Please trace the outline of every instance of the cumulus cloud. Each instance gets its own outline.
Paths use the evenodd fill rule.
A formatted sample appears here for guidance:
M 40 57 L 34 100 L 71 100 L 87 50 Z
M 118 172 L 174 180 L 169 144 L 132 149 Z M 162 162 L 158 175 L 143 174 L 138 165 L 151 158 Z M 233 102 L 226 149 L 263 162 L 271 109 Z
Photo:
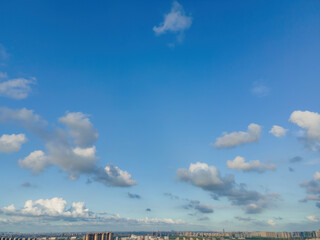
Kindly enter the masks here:
M 96 216 L 90 212 L 88 208 L 85 207 L 85 203 L 81 202 L 73 202 L 70 209 L 67 209 L 67 202 L 61 198 L 56 197 L 51 199 L 41 199 L 34 201 L 30 200 L 26 201 L 24 207 L 20 209 L 16 209 L 14 205 L 11 205 L 7 207 L 0 208 L 0 212 L 6 215 L 17 216 L 33 217 L 49 219 L 58 219 L 56 220 L 65 219 L 85 219 Z
M 314 201 L 316 201 L 316 205 L 317 207 L 320 206 L 320 183 L 319 172 L 316 172 L 311 180 L 300 183 L 300 186 L 306 189 L 307 196 L 303 199 L 299 201 L 301 202 Z
M 320 114 L 315 112 L 305 111 L 294 111 L 291 115 L 289 119 L 289 121 L 297 125 L 303 129 L 305 130 L 304 135 L 299 139 L 304 143 L 307 148 L 313 151 L 319 151 L 320 149 Z
M 264 172 L 267 170 L 274 170 L 276 169 L 276 165 L 272 164 L 264 164 L 262 163 L 258 160 L 254 160 L 246 163 L 244 157 L 238 156 L 233 160 L 228 160 L 227 163 L 227 167 L 231 169 L 237 170 L 241 170 L 245 172 L 254 172 L 252 171 L 259 172 Z
M 128 192 L 127 194 L 129 198 L 134 199 L 141 199 L 141 196 L 137 194 L 135 194 Z
M 0 96 L 5 97 L 16 99 L 18 100 L 27 98 L 29 95 L 31 91 L 31 86 L 35 84 L 37 79 L 33 78 L 29 79 L 23 78 L 14 78 L 16 79 L 11 79 L 4 81 L 0 82 Z
M 260 213 L 265 209 L 271 206 L 274 201 L 279 198 L 279 194 L 263 194 L 253 190 L 248 190 L 245 184 L 237 184 L 234 179 L 234 175 L 227 175 L 224 177 L 221 176 L 219 170 L 214 166 L 209 166 L 205 163 L 196 162 L 198 163 L 190 164 L 188 169 L 183 168 L 177 170 L 177 175 L 179 180 L 201 188 L 206 191 L 210 191 L 212 198 L 217 200 L 221 197 L 226 197 L 233 205 L 242 206 L 247 213 Z
M 164 34 L 168 32 L 183 34 L 183 32 L 191 26 L 192 22 L 192 18 L 189 16 L 187 16 L 182 6 L 176 1 L 174 1 L 170 12 L 164 16 L 164 20 L 159 26 L 155 26 L 153 27 L 153 31 L 158 35 Z
M 68 113 L 64 116 L 60 118 L 59 119 L 60 122 L 67 126 L 70 136 L 74 138 L 75 143 L 82 147 L 87 147 L 91 145 L 96 141 L 98 137 L 98 133 L 97 132 L 94 128 L 87 115 L 80 112 L 76 112 L 72 113 Z
M 36 135 L 42 138 L 45 138 L 50 136 L 50 135 L 46 130 L 47 122 L 40 117 L 39 115 L 35 114 L 33 110 L 25 109 L 27 108 L 17 109 L 12 109 L 4 107 L 0 108 L 0 123 L 5 124 L 12 124 L 17 125 L 26 129 Z
M 319 219 L 314 216 L 308 216 L 306 217 L 309 221 L 314 222 L 319 222 Z
M 27 139 L 25 135 L 23 134 L 13 134 L 9 135 L 7 134 L 3 134 L 0 138 L 0 153 L 10 153 L 19 151 L 21 149 L 21 145 L 27 142 Z
M 122 187 L 131 186 L 135 185 L 138 183 L 134 180 L 132 180 L 131 175 L 126 171 L 124 171 L 120 169 L 116 166 L 109 164 L 107 167 L 103 168 L 98 168 L 94 177 L 94 181 L 95 180 L 102 183 L 106 185 Z
M 241 131 L 237 132 L 227 133 L 223 133 L 223 136 L 216 139 L 216 141 L 213 145 L 217 148 L 232 148 L 241 145 L 249 143 L 258 142 L 260 138 L 261 130 L 261 126 L 257 124 L 251 123 L 248 127 L 248 131 L 246 132 Z
M 28 156 L 21 160 L 19 160 L 19 163 L 20 167 L 24 168 L 31 169 L 33 173 L 38 173 L 43 171 L 50 163 L 48 159 L 48 158 L 43 151 L 39 150 L 38 150 L 29 154 Z
M 34 221 L 47 223 L 49 222 L 53 222 L 65 224 L 77 222 L 81 223 L 82 222 L 86 225 L 92 224 L 97 225 L 111 225 L 109 224 L 144 226 L 148 225 L 152 226 L 185 224 L 185 222 L 180 219 L 175 220 L 167 218 L 162 219 L 154 218 L 137 219 L 133 218 L 122 217 L 118 214 L 95 213 L 88 208 L 84 202 L 74 202 L 69 205 L 63 198 L 56 197 L 49 199 L 27 200 L 22 208 L 16 208 L 13 204 L 5 207 L 0 207 L 0 213 L 10 218 L 4 221 L 13 221 L 18 218 L 20 222 L 30 222 Z M 147 209 L 147 211 L 151 211 L 151 209 Z
M 212 213 L 214 212 L 213 207 L 207 204 L 201 204 L 200 201 L 196 200 L 190 200 L 188 204 L 183 207 L 186 209 L 192 209 L 196 210 L 201 213 L 207 214 L 208 213 Z
M 19 165 L 24 168 L 30 169 L 34 173 L 39 173 L 49 166 L 57 166 L 69 175 L 71 179 L 75 180 L 82 174 L 90 175 L 95 180 L 110 186 L 120 186 L 122 187 L 135 185 L 136 181 L 132 180 L 130 174 L 111 164 L 104 168 L 97 166 L 96 147 L 93 145 L 99 135 L 89 120 L 88 115 L 79 112 L 73 113 L 71 112 L 60 118 L 59 122 L 66 126 L 66 130 L 60 128 L 48 129 L 46 121 L 32 111 L 24 108 L 15 110 L 6 108 L 0 108 L 0 123 L 13 124 L 23 127 L 41 139 L 45 144 L 46 151 L 36 150 L 23 159 L 19 159 Z
M 273 125 L 273 126 L 269 132 L 270 133 L 276 137 L 279 137 L 277 138 L 285 136 L 288 130 L 289 129 L 286 129 L 282 127 L 277 125 Z

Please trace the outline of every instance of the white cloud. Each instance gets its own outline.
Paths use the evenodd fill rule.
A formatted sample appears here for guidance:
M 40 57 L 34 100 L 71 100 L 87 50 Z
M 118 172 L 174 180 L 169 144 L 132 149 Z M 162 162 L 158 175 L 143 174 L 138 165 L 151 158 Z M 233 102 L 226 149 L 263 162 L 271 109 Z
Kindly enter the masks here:
M 168 218 L 159 219 L 157 218 L 149 218 L 139 219 L 122 217 L 118 214 L 107 215 L 102 217 L 101 214 L 96 214 L 89 209 L 84 202 L 74 202 L 68 207 L 67 201 L 62 198 L 56 197 L 49 199 L 40 199 L 35 201 L 31 200 L 27 200 L 22 208 L 18 209 L 13 205 L 0 208 L 0 213 L 10 217 L 13 222 L 19 216 L 19 222 L 31 222 L 34 220 L 47 223 L 53 221 L 60 222 L 64 225 L 69 223 L 82 222 L 87 225 L 91 224 L 100 225 L 100 224 L 107 225 L 111 224 L 124 225 L 135 225 L 139 226 L 144 225 L 163 225 L 161 224 L 169 225 L 186 224 L 183 220 L 179 219 L 175 220 Z M 9 221 L 8 219 L 3 219 L 3 223 Z
M 241 131 L 237 132 L 227 133 L 223 133 L 223 136 L 216 139 L 216 141 L 213 145 L 217 148 L 230 148 L 245 144 L 259 141 L 261 132 L 261 126 L 257 124 L 251 123 L 248 127 L 248 131 L 246 132 Z
M 319 222 L 319 219 L 314 216 L 308 216 L 306 217 L 309 221 L 314 222 Z
M 246 171 L 250 171 L 263 172 L 267 170 L 274 170 L 276 169 L 276 165 L 272 164 L 264 164 L 259 161 L 260 160 L 254 160 L 246 163 L 244 157 L 238 156 L 233 160 L 228 160 L 227 163 L 227 167 L 231 169 Z
M 218 186 L 223 184 L 223 182 L 220 178 L 220 175 L 218 169 L 214 166 L 209 166 L 205 163 L 198 162 L 194 164 L 192 163 L 190 164 L 189 169 L 178 169 L 177 174 L 180 179 L 189 181 L 190 182 L 194 185 L 196 186 L 203 187 Z
M 247 190 L 246 185 L 244 184 L 237 184 L 234 179 L 234 175 L 227 175 L 224 177 L 221 176 L 217 168 L 213 166 L 209 166 L 205 163 L 198 162 L 194 164 L 190 164 L 188 169 L 183 168 L 177 170 L 177 175 L 179 180 L 186 182 L 210 192 L 212 197 L 217 200 L 221 197 L 227 197 L 231 201 L 233 205 L 242 206 L 247 213 L 260 213 L 265 209 L 271 206 L 274 200 L 278 199 L 279 195 L 277 194 L 262 194 L 256 191 L 251 190 Z
M 19 160 L 19 163 L 20 167 L 24 168 L 31 169 L 33 173 L 38 173 L 43 171 L 46 167 L 50 165 L 48 158 L 43 151 L 39 150 L 38 150 L 29 154 L 28 156 L 21 160 Z
M 316 181 L 320 181 L 320 172 L 317 171 L 314 175 L 313 179 Z
M 277 224 L 272 220 L 268 220 L 267 223 L 271 226 L 275 226 Z
M 103 169 L 103 168 L 98 169 L 96 175 L 95 173 L 94 179 L 99 182 L 103 183 L 107 185 L 122 187 L 127 186 L 132 186 L 137 184 L 136 180 L 132 180 L 131 174 L 118 168 L 118 167 L 111 164 L 110 164 Z
M 47 124 L 47 122 L 41 119 L 40 115 L 35 114 L 33 110 L 29 110 L 25 108 L 19 109 L 0 108 L 0 123 L 7 124 L 15 124 L 17 125 L 25 128 L 33 133 L 42 137 L 47 134 L 46 133 L 45 128 Z
M 80 112 L 71 112 L 73 113 L 68 113 L 64 116 L 60 118 L 59 119 L 59 123 L 60 122 L 67 126 L 68 129 L 70 134 L 74 139 L 75 143 L 79 145 L 80 146 L 84 146 L 84 147 L 92 145 L 97 139 L 98 138 L 98 134 L 96 130 L 94 128 L 87 115 Z
M 0 123 L 14 123 L 27 129 L 41 139 L 45 143 L 46 151 L 38 150 L 33 152 L 25 158 L 18 161 L 21 167 L 29 169 L 34 173 L 38 173 L 42 171 L 47 167 L 51 165 L 58 166 L 60 169 L 69 174 L 70 178 L 74 180 L 78 178 L 81 174 L 86 174 L 99 181 L 105 184 L 113 186 L 119 186 L 123 187 L 138 184 L 131 177 L 129 173 L 120 169 L 116 166 L 110 165 L 104 169 L 97 166 L 98 159 L 96 155 L 96 147 L 93 145 L 97 138 L 98 134 L 89 119 L 87 115 L 80 112 L 72 113 L 68 113 L 58 120 L 67 127 L 66 131 L 62 129 L 58 128 L 51 130 L 47 129 L 47 123 L 32 111 L 24 108 L 16 110 L 5 108 L 0 109 Z
M 4 134 L 0 137 L 0 153 L 4 152 L 5 153 L 17 152 L 18 151 L 21 149 L 21 145 L 27 142 L 27 139 L 25 135 L 23 134 L 14 134 L 10 135 Z
M 273 125 L 272 129 L 268 132 L 274 135 L 276 137 L 281 137 L 285 136 L 288 130 L 289 129 L 286 129 L 280 126 L 274 125 Z
M 0 96 L 7 97 L 20 100 L 20 99 L 24 99 L 27 98 L 31 91 L 31 85 L 35 84 L 36 82 L 35 78 L 29 79 L 21 78 L 17 78 L 15 79 L 11 79 L 6 81 L 0 82 Z
M 316 205 L 319 209 L 320 207 L 320 176 L 319 172 L 316 172 L 311 180 L 302 182 L 301 181 L 300 186 L 306 189 L 307 196 L 303 199 L 299 201 L 301 202 L 306 202 L 310 200 L 312 201 L 316 201 Z
M 26 201 L 24 207 L 20 209 L 16 209 L 13 204 L 7 207 L 0 208 L 0 212 L 1 212 L 7 215 L 20 216 L 30 217 L 45 218 L 56 218 L 57 220 L 62 219 L 83 219 L 92 218 L 96 216 L 90 212 L 88 208 L 85 207 L 85 203 L 81 202 L 72 202 L 71 208 L 67 209 L 67 203 L 64 199 L 56 197 L 49 199 L 41 199 L 34 201 L 30 200 Z
M 158 27 L 156 26 L 153 27 L 153 31 L 158 35 L 163 34 L 167 32 L 179 33 L 181 34 L 182 33 L 191 26 L 192 22 L 192 18 L 191 17 L 186 15 L 182 6 L 176 1 L 174 1 L 170 12 L 164 16 L 164 22 L 159 25 Z
M 305 134 L 301 139 L 309 149 L 316 151 L 316 150 L 320 150 L 320 114 L 315 112 L 305 111 L 294 111 L 291 115 L 289 119 L 289 121 L 297 125 L 305 130 Z

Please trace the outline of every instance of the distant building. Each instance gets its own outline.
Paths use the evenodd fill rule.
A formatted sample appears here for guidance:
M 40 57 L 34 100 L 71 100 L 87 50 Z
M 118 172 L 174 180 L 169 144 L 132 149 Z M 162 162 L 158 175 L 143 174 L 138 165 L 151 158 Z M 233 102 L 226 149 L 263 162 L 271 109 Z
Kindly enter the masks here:
M 103 233 L 87 233 L 83 238 L 83 240 L 113 240 L 114 236 L 115 235 L 111 232 L 107 232 Z

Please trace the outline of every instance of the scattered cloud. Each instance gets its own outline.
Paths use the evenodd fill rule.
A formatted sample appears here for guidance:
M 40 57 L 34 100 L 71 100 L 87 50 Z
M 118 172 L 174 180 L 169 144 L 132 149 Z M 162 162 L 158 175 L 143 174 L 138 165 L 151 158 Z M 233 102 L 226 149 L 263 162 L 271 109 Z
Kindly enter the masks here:
M 303 199 L 299 201 L 301 202 L 314 201 L 316 201 L 316 206 L 319 207 L 320 203 L 320 183 L 319 172 L 316 172 L 311 180 L 300 183 L 300 186 L 306 189 L 307 196 Z
M 46 219 L 53 219 L 57 220 L 70 219 L 78 220 L 76 219 L 86 219 L 95 217 L 95 215 L 89 211 L 89 209 L 85 207 L 85 203 L 81 202 L 73 202 L 70 209 L 66 209 L 67 203 L 65 200 L 61 198 L 56 197 L 51 199 L 41 199 L 34 201 L 30 200 L 26 201 L 24 207 L 20 209 L 16 209 L 14 205 L 11 205 L 6 207 L 0 208 L 0 212 L 6 215 L 14 216 L 29 217 L 34 217 Z
M 165 196 L 171 198 L 173 200 L 178 200 L 181 198 L 178 196 L 174 195 L 171 193 L 164 193 Z
M 50 162 L 48 158 L 43 151 L 39 150 L 38 150 L 31 153 L 26 157 L 23 159 L 19 160 L 19 163 L 20 167 L 28 169 L 31 169 L 34 174 L 36 174 L 42 172 L 46 167 L 50 165 Z
M 314 222 L 319 222 L 319 219 L 314 216 L 308 216 L 306 217 L 309 221 Z
M 188 204 L 183 207 L 186 209 L 192 209 L 196 210 L 201 213 L 207 214 L 208 213 L 212 213 L 214 212 L 213 207 L 207 204 L 201 204 L 200 201 L 196 200 L 190 200 Z
M 104 168 L 97 168 L 94 175 L 93 179 L 98 182 L 100 182 L 108 186 L 123 187 L 127 187 L 132 186 L 137 184 L 137 182 L 131 178 L 131 174 L 130 174 L 126 171 L 121 170 L 120 168 L 111 164 L 107 164 L 109 165 Z
M 253 221 L 254 221 L 254 219 L 250 217 L 246 217 L 236 216 L 234 218 L 240 221 L 248 222 Z
M 9 218 L 2 218 L 1 222 L 28 222 L 26 223 L 34 222 L 39 224 L 41 222 L 47 224 L 51 222 L 59 223 L 64 225 L 69 224 L 85 224 L 86 226 L 90 224 L 99 225 L 107 225 L 114 224 L 124 226 L 132 225 L 137 226 L 154 226 L 186 224 L 182 219 L 175 220 L 167 218 L 162 219 L 154 218 L 135 219 L 135 218 L 122 217 L 118 214 L 109 214 L 102 212 L 95 213 L 88 209 L 84 202 L 74 202 L 68 206 L 67 201 L 59 197 L 55 197 L 50 199 L 40 199 L 35 201 L 31 200 L 26 201 L 24 207 L 17 209 L 13 204 L 6 207 L 0 207 L 0 213 L 8 217 Z M 146 210 L 151 211 L 151 208 Z
M 300 162 L 304 159 L 300 156 L 296 156 L 290 159 L 289 160 L 290 163 L 293 163 Z
M 25 183 L 21 184 L 21 186 L 27 188 L 31 187 L 31 186 L 30 182 L 23 182 Z
M 3 134 L 0 138 L 0 153 L 10 153 L 19 151 L 21 149 L 21 145 L 27 142 L 27 139 L 25 135 L 23 134 L 10 134 L 12 135 Z
M 135 194 L 128 192 L 127 195 L 129 198 L 134 199 L 141 199 L 141 196 L 137 194 Z
M 263 194 L 253 190 L 248 190 L 245 184 L 237 184 L 234 179 L 234 175 L 227 175 L 224 177 L 221 176 L 219 170 L 214 166 L 209 166 L 205 163 L 197 162 L 198 163 L 190 164 L 188 169 L 183 168 L 177 170 L 177 175 L 179 180 L 193 185 L 201 188 L 206 191 L 210 192 L 213 199 L 217 200 L 221 197 L 226 197 L 234 205 L 243 207 L 246 213 L 259 213 L 272 205 L 274 201 L 279 198 L 279 194 Z
M 211 219 L 209 217 L 205 216 L 200 218 L 199 217 L 198 221 L 208 221 Z
M 241 131 L 237 132 L 228 133 L 224 132 L 222 137 L 217 138 L 215 143 L 213 145 L 217 148 L 232 148 L 241 145 L 256 142 L 258 142 L 260 138 L 261 130 L 261 126 L 257 124 L 253 123 L 251 123 L 248 127 L 248 131 L 246 132 Z
M 316 181 L 320 181 L 320 172 L 317 171 L 314 175 L 313 179 Z
M 253 85 L 251 89 L 251 93 L 256 96 L 259 97 L 264 97 L 269 95 L 270 91 L 270 89 L 261 82 L 263 81 L 255 81 L 253 84 Z
M 277 125 L 273 125 L 273 126 L 269 132 L 270 133 L 276 137 L 284 137 L 286 134 L 288 130 L 289 129 L 286 129 L 282 127 Z
M 71 113 L 67 112 L 65 116 L 59 118 L 59 122 L 65 126 L 66 130 L 60 128 L 48 129 L 46 121 L 32 111 L 24 108 L 15 110 L 6 108 L 0 108 L 0 123 L 11 124 L 15 124 L 25 128 L 33 134 L 41 139 L 45 144 L 46 151 L 38 150 L 34 151 L 24 158 L 19 160 L 19 165 L 24 168 L 29 169 L 34 173 L 39 173 L 45 170 L 49 166 L 57 166 L 69 175 L 71 179 L 75 180 L 82 174 L 90 175 L 95 180 L 109 186 L 125 187 L 137 184 L 137 182 L 131 179 L 131 175 L 126 171 L 121 170 L 119 167 L 110 164 L 104 168 L 97 165 L 96 147 L 93 145 L 99 135 L 89 120 L 88 115 L 79 112 Z
M 93 145 L 97 139 L 99 135 L 96 130 L 93 126 L 88 117 L 89 116 L 80 112 L 69 112 L 64 116 L 60 118 L 59 119 L 59 123 L 60 122 L 66 126 L 70 135 L 74 140 L 75 143 L 81 147 L 87 147 Z
M 275 221 L 271 220 L 268 220 L 267 223 L 271 226 L 275 226 L 276 225 Z
M 192 22 L 192 18 L 189 16 L 187 16 L 181 4 L 180 4 L 176 1 L 174 1 L 170 12 L 164 16 L 164 20 L 159 26 L 155 26 L 153 27 L 153 31 L 158 35 L 164 34 L 168 32 L 178 34 L 178 40 L 182 40 L 183 35 L 184 31 L 191 27 Z
M 37 83 L 35 78 L 28 79 L 24 78 L 16 78 L 14 79 L 10 79 L 5 81 L 1 81 L 0 84 L 0 96 L 19 100 L 24 99 L 28 97 L 31 91 L 31 86 Z
M 227 162 L 227 166 L 229 169 L 240 170 L 246 172 L 260 172 L 260 173 L 264 172 L 268 170 L 274 170 L 277 168 L 276 165 L 272 164 L 264 164 L 262 163 L 258 160 L 254 160 L 246 163 L 244 157 L 238 156 L 233 160 L 228 160 Z
M 319 151 L 320 149 L 320 114 L 315 112 L 305 111 L 294 111 L 291 115 L 289 119 L 289 121 L 297 125 L 302 128 L 304 131 L 304 135 L 298 138 L 304 143 L 305 147 L 312 151 Z

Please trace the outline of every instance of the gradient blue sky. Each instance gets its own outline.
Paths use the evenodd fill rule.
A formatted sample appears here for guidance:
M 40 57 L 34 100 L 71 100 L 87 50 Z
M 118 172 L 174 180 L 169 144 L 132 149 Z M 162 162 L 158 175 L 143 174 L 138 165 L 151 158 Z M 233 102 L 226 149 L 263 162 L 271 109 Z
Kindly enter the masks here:
M 28 140 L 18 150 L 0 152 L 1 175 L 0 180 L 0 231 L 162 230 L 258 230 L 279 231 L 312 230 L 319 228 L 320 212 L 320 186 L 315 173 L 320 170 L 319 144 L 320 140 L 319 99 L 320 77 L 320 1 L 252 1 L 142 1 L 1 1 L 0 6 L 0 102 L 0 135 L 24 134 Z M 20 163 L 32 152 L 40 150 L 47 154 L 46 141 L 24 124 L 16 124 L 16 119 L 1 120 L 8 110 L 19 111 L 24 107 L 48 122 L 46 129 L 55 132 L 58 127 L 68 135 L 66 128 L 58 119 L 73 113 L 85 113 L 80 120 L 93 127 L 99 135 L 97 141 L 88 145 L 96 147 L 94 170 L 82 171 L 76 180 L 72 180 L 62 166 L 54 163 L 35 174 Z M 234 177 L 234 188 L 218 193 L 220 200 L 214 200 L 210 194 L 217 194 L 217 190 L 209 190 L 197 183 L 188 166 L 197 162 L 204 163 L 218 170 L 221 179 L 231 173 Z M 217 139 L 227 133 L 246 131 L 250 123 L 258 124 L 262 131 L 246 144 L 225 148 L 213 146 Z M 132 184 L 117 186 L 106 176 L 106 185 L 96 180 L 97 170 L 109 165 L 130 173 Z M 227 160 L 233 160 L 239 155 L 247 162 L 258 159 L 264 168 L 241 171 L 227 167 Z M 230 190 L 258 192 L 259 197 L 244 204 L 232 202 Z M 84 202 L 87 212 L 71 218 L 73 202 Z M 165 23 L 165 14 L 178 14 L 166 31 L 158 33 L 156 29 Z M 319 199 L 303 202 L 299 201 L 307 197 L 306 187 L 300 185 L 316 184 L 319 189 L 307 193 Z M 268 132 L 275 124 L 288 130 L 284 136 L 276 137 Z M 247 210 L 248 205 L 262 202 L 261 210 L 254 213 Z M 25 203 L 32 199 L 34 212 L 26 212 Z M 62 213 L 53 209 L 58 202 L 63 202 Z M 297 116 L 298 120 L 288 120 L 296 110 Z M 293 163 L 289 160 L 298 156 L 303 160 Z M 128 193 L 137 194 L 140 198 L 130 198 Z M 185 171 L 188 176 L 183 177 L 178 169 Z M 308 122 L 302 127 L 298 119 Z M 55 206 L 44 205 L 45 199 Z M 182 20 L 182 27 L 174 28 Z M 75 147 L 72 136 L 67 136 Z M 14 209 L 7 210 L 14 203 Z M 247 184 L 243 189 L 241 183 Z

